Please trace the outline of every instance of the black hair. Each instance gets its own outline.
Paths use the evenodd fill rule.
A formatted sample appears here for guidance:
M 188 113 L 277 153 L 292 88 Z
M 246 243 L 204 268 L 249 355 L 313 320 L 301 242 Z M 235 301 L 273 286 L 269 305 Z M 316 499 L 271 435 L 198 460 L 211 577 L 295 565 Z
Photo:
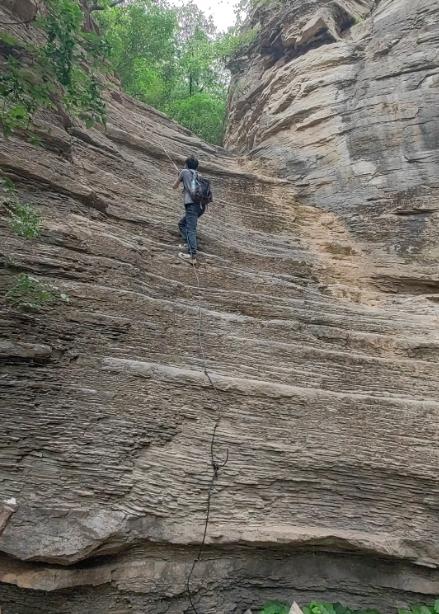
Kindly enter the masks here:
M 185 163 L 187 168 L 193 170 L 197 170 L 199 165 L 199 163 L 197 159 L 196 159 L 194 155 L 192 155 L 188 158 L 187 158 Z

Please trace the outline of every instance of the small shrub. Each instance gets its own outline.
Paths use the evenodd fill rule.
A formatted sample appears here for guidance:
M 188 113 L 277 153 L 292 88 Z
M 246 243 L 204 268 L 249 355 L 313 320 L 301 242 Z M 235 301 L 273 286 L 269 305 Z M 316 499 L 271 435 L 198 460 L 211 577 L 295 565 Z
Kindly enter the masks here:
M 362 15 L 355 17 L 354 16 L 353 21 L 354 25 L 356 25 L 365 21 L 365 16 L 360 16 Z
M 345 606 L 339 603 L 317 602 L 311 602 L 309 605 L 304 607 L 303 610 L 304 614 L 379 614 L 379 612 L 373 609 L 355 610 Z
M 13 204 L 10 210 L 10 226 L 13 232 L 18 235 L 27 239 L 37 238 L 41 233 L 41 218 L 30 205 L 24 204 Z
M 93 66 L 105 69 L 108 69 L 109 65 L 107 64 L 111 51 L 111 47 L 105 37 L 94 32 L 81 32 L 81 43 L 89 55 L 88 60 L 94 60 Z
M 15 185 L 13 181 L 7 177 L 0 177 L 0 188 L 4 193 L 10 197 L 16 194 L 16 190 Z
M 42 76 L 28 69 L 23 68 L 15 58 L 10 57 L 7 63 L 7 69 L 0 77 L 0 123 L 5 137 L 9 136 L 17 129 L 27 130 L 31 123 L 34 113 L 41 107 L 51 108 L 52 104 L 50 97 L 50 86 L 44 80 Z
M 69 302 L 68 295 L 59 292 L 56 288 L 42 282 L 36 278 L 24 273 L 20 273 L 15 279 L 14 283 L 5 296 L 8 303 L 14 307 L 23 310 L 39 311 L 42 307 L 56 303 L 60 301 Z
M 12 104 L 4 108 L 1 117 L 1 121 L 4 137 L 10 136 L 16 129 L 26 129 L 30 122 L 31 116 L 27 108 L 21 104 Z
M 98 123 L 105 125 L 106 117 L 106 106 L 101 93 L 101 87 L 98 81 L 94 75 L 89 75 L 82 69 L 74 67 L 72 71 L 71 83 L 67 90 L 64 100 L 67 109 L 84 121 L 88 128 Z
M 351 611 L 347 608 L 342 610 L 336 609 L 335 605 L 331 603 L 319 602 L 311 602 L 308 606 L 303 609 L 304 614 L 347 614 Z M 340 607 L 343 608 L 343 606 Z
M 41 233 L 41 218 L 31 205 L 20 203 L 14 183 L 7 177 L 0 177 L 0 193 L 3 197 L 2 200 L 10 215 L 9 224 L 13 232 L 18 235 L 27 239 L 32 239 L 38 237 Z

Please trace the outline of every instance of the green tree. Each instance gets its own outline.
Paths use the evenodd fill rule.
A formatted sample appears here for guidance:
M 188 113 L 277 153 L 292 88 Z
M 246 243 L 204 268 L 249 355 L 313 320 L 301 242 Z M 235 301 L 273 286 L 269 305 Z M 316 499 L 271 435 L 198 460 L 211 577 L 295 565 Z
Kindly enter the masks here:
M 189 96 L 175 99 L 167 105 L 167 111 L 174 119 L 191 130 L 195 133 L 200 135 L 207 141 L 214 144 L 221 144 L 223 138 L 226 103 L 224 96 L 217 96 L 207 93 L 200 92 Z
M 127 6 L 118 6 L 105 10 L 101 17 L 106 33 L 106 38 L 110 48 L 110 60 L 126 91 L 131 94 L 154 106 L 161 107 L 172 89 L 176 70 L 176 46 L 177 22 L 176 11 L 168 6 L 166 2 L 150 0 L 135 0 Z
M 88 125 L 106 122 L 106 107 L 102 94 L 103 74 L 111 67 L 119 78 L 125 91 L 164 112 L 208 141 L 219 145 L 222 141 L 229 77 L 226 67 L 229 60 L 243 45 L 247 44 L 252 33 L 235 28 L 224 34 L 218 34 L 211 18 L 207 18 L 192 0 L 177 9 L 166 0 L 42 0 L 44 5 L 38 22 L 46 34 L 46 39 L 35 55 L 35 70 L 21 67 L 11 53 L 5 74 L 0 77 L 0 127 L 7 136 L 17 129 L 31 134 L 32 120 L 36 111 L 47 106 L 60 107 L 83 120 Z M 8 45 L 14 47 L 20 43 L 10 38 Z
M 222 143 L 226 104 L 228 81 L 219 53 L 217 44 L 220 37 L 211 19 L 206 17 L 194 2 L 190 1 L 181 7 L 178 12 L 177 58 L 178 62 L 178 77 L 173 87 L 172 94 L 164 109 L 170 116 L 208 141 L 217 144 Z
M 170 5 L 167 0 L 138 0 L 113 6 L 111 0 L 101 0 L 107 4 L 99 17 L 109 49 L 109 57 L 115 72 L 120 78 L 125 91 L 164 112 L 211 143 L 222 144 L 229 76 L 226 66 L 227 61 L 249 37 L 249 33 L 242 34 L 236 28 L 225 34 L 218 34 L 211 18 L 207 18 L 194 2 L 190 0 L 178 9 Z

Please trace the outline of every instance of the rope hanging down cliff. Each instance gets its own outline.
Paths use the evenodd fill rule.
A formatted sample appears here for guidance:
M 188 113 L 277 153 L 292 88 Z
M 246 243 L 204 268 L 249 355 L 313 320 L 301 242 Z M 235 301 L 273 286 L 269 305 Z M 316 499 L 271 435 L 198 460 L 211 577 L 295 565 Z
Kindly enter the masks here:
M 208 490 L 206 509 L 206 515 L 203 536 L 197 556 L 194 560 L 187 578 L 186 585 L 186 590 L 188 598 L 194 614 L 200 614 L 193 602 L 190 584 L 193 573 L 197 564 L 201 559 L 205 545 L 210 518 L 211 506 L 211 501 L 216 482 L 219 476 L 220 470 L 226 466 L 229 458 L 229 453 L 227 448 L 226 453 L 226 457 L 222 461 L 218 461 L 215 454 L 215 447 L 217 430 L 222 417 L 223 411 L 221 407 L 219 390 L 215 385 L 207 368 L 207 359 L 203 344 L 202 321 L 202 314 L 201 307 L 198 303 L 198 316 L 197 333 L 198 341 L 203 367 L 203 371 L 216 394 L 218 399 L 218 410 L 211 438 L 210 449 L 210 458 L 212 473 Z M 196 278 L 198 291 L 201 291 L 200 278 L 195 266 L 192 267 Z
M 202 318 L 202 312 L 200 304 L 198 305 L 197 339 L 204 373 L 211 387 L 215 391 L 218 401 L 218 409 L 213 428 L 210 444 L 210 460 L 212 472 L 207 493 L 206 512 L 203 535 L 197 555 L 193 562 L 186 581 L 186 591 L 190 605 L 194 614 L 200 614 L 193 601 L 191 587 L 191 580 L 197 563 L 201 560 L 205 545 L 211 512 L 211 502 L 216 482 L 219 477 L 220 470 L 225 467 L 229 458 L 228 448 L 226 451 L 225 459 L 218 460 L 216 456 L 215 449 L 217 432 L 222 416 L 221 401 L 219 391 L 214 382 L 207 368 L 207 359 L 203 341 Z M 192 266 L 196 281 L 199 296 L 201 289 L 200 278 L 196 266 Z M 178 172 L 178 168 L 165 148 L 161 146 L 166 156 Z

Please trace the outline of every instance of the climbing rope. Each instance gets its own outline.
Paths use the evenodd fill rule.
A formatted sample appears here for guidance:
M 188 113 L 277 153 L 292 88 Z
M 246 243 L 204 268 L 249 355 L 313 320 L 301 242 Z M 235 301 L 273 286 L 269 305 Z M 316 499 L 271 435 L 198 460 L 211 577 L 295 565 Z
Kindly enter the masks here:
M 210 461 L 212 472 L 207 493 L 206 512 L 203 535 L 197 555 L 193 562 L 186 581 L 186 592 L 191 607 L 194 614 L 199 614 L 193 600 L 191 586 L 191 580 L 196 567 L 202 557 L 205 546 L 211 513 L 211 503 L 216 481 L 218 480 L 220 472 L 226 465 L 229 459 L 229 453 L 227 448 L 225 458 L 221 460 L 217 458 L 215 450 L 217 432 L 222 416 L 222 411 L 220 401 L 220 393 L 211 376 L 208 370 L 206 353 L 204 348 L 203 339 L 203 333 L 202 310 L 200 304 L 198 303 L 197 339 L 204 373 L 212 389 L 214 390 L 218 400 L 218 406 L 219 410 L 216 416 L 210 442 Z M 200 278 L 195 263 L 192 267 L 195 277 L 199 296 L 201 292 Z M 179 173 L 179 169 L 163 145 L 160 145 L 166 156 Z M 186 241 L 189 246 L 188 237 L 186 228 Z
M 164 152 L 166 156 L 167 156 L 171 163 L 177 171 L 178 173 L 179 171 L 179 170 L 177 166 L 170 156 L 166 149 L 165 149 L 163 145 L 160 144 L 160 145 Z
M 207 358 L 203 342 L 202 308 L 198 303 L 198 313 L 197 336 L 201 359 L 202 359 L 203 371 L 211 387 L 216 393 L 218 400 L 218 406 L 219 410 L 215 420 L 210 443 L 210 460 L 212 472 L 208 490 L 206 506 L 206 513 L 203 536 L 197 556 L 194 560 L 187 578 L 186 585 L 186 592 L 192 609 L 195 614 L 199 613 L 193 601 L 190 583 L 197 564 L 201 560 L 205 545 L 211 512 L 211 503 L 216 481 L 219 477 L 220 472 L 226 465 L 229 459 L 229 453 L 227 448 L 225 458 L 221 461 L 216 457 L 215 448 L 217 432 L 222 416 L 223 411 L 221 408 L 219 391 L 210 374 L 207 367 Z M 200 278 L 195 264 L 192 267 L 196 280 L 199 295 L 201 290 Z

